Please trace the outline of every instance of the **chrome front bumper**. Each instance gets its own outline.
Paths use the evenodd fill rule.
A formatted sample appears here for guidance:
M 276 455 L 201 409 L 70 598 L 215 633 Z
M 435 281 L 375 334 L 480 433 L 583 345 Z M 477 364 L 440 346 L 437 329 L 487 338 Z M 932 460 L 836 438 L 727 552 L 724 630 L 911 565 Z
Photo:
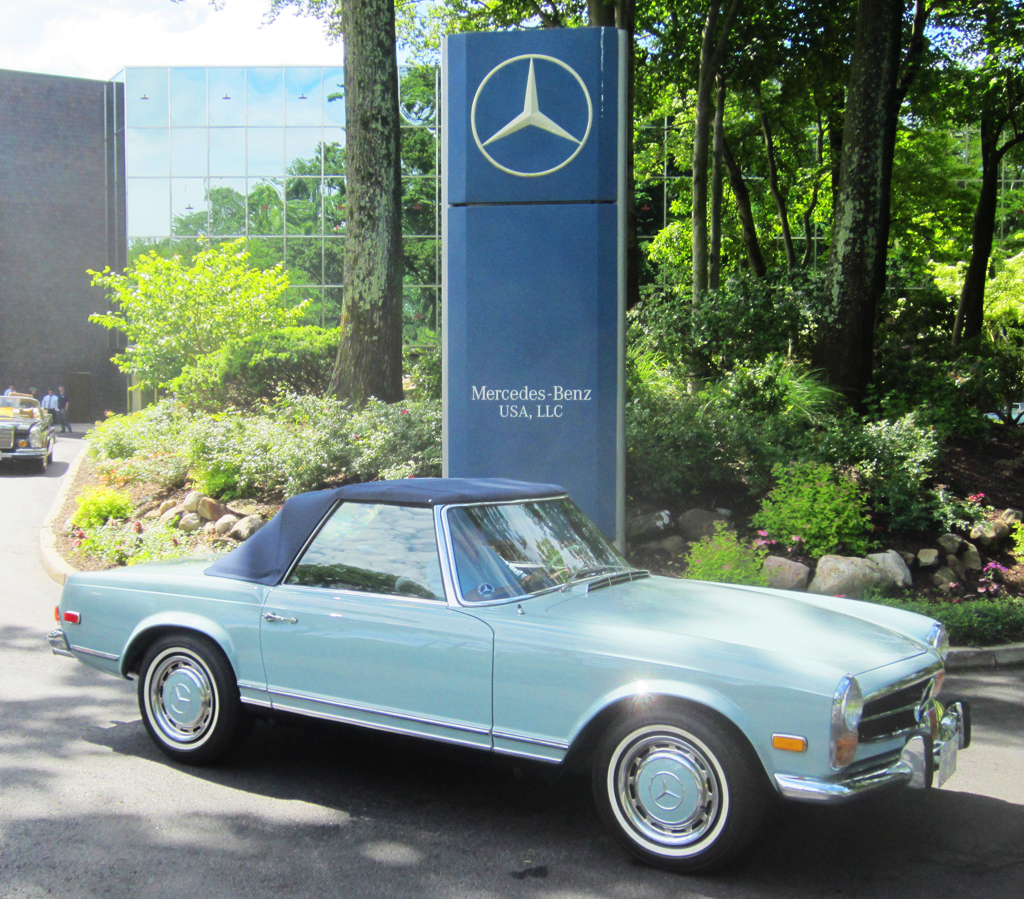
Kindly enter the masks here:
M 48 634 L 47 640 L 54 654 L 56 655 L 74 658 L 62 629 L 58 628 Z
M 822 779 L 780 774 L 775 775 L 777 786 L 785 798 L 803 801 L 834 803 L 845 801 L 872 790 L 893 785 L 902 785 L 914 788 L 941 787 L 955 772 L 958 751 L 969 747 L 971 739 L 971 721 L 969 704 L 962 700 L 951 703 L 945 708 L 934 738 L 929 734 L 919 734 L 910 738 L 897 761 L 887 766 L 833 779 Z

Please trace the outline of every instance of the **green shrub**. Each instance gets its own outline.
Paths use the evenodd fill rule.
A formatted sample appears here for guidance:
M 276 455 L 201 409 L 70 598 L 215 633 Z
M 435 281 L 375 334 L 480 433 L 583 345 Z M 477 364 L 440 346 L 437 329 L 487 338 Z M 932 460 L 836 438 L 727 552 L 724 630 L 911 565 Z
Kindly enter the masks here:
M 148 482 L 171 488 L 183 486 L 189 465 L 181 450 L 182 435 L 190 428 L 191 416 L 184 406 L 171 400 L 164 400 L 130 415 L 114 415 L 99 424 L 86 435 L 90 454 L 97 464 L 100 473 L 109 483 L 129 483 Z
M 78 547 L 77 552 L 88 555 L 107 564 L 123 566 L 181 557 L 191 554 L 195 551 L 189 542 L 178 529 L 155 522 L 144 527 L 141 522 L 131 522 L 121 525 L 106 524 L 89 531 Z
M 201 357 L 184 371 L 170 386 L 188 407 L 220 411 L 230 406 L 248 409 L 286 394 L 305 394 L 322 395 L 330 382 L 339 340 L 339 330 L 305 326 L 287 328 L 229 341 L 217 351 Z
M 347 433 L 355 454 L 350 471 L 362 480 L 439 476 L 441 472 L 442 446 L 441 441 L 441 402 L 434 400 L 412 401 L 403 403 L 387 404 L 371 399 L 363 409 L 353 415 L 347 425 Z
M 854 555 L 864 555 L 870 548 L 871 526 L 864 497 L 859 489 L 851 480 L 838 476 L 830 466 L 811 462 L 799 462 L 786 466 L 776 466 L 774 472 L 778 484 L 767 496 L 752 520 L 754 525 L 767 531 L 770 536 L 787 544 L 797 537 L 807 555 L 814 558 L 842 551 Z
M 744 543 L 732 532 L 728 530 L 724 522 L 715 522 L 715 534 L 704 537 L 692 546 L 687 557 L 687 568 L 684 577 L 688 579 L 759 586 L 768 586 L 768 580 L 762 569 L 767 550 Z
M 442 355 L 440 347 L 434 347 L 418 348 L 414 350 L 407 348 L 404 352 L 406 370 L 414 386 L 415 398 L 422 400 L 442 400 Z
M 837 418 L 827 430 L 824 440 L 823 452 L 834 465 L 853 468 L 867 490 L 872 509 L 887 519 L 890 528 L 897 531 L 912 531 L 928 529 L 935 523 L 935 509 L 932 495 L 925 485 L 939 452 L 939 447 L 934 428 L 919 426 L 915 413 L 909 413 L 894 421 L 860 422 L 851 415 Z
M 933 519 L 947 532 L 958 530 L 968 534 L 975 524 L 985 519 L 986 511 L 979 501 L 984 498 L 982 494 L 963 499 L 951 493 L 945 485 L 939 485 L 930 493 L 931 511 Z
M 99 527 L 112 518 L 126 518 L 131 514 L 133 507 L 132 499 L 126 492 L 104 487 L 98 487 L 85 490 L 78 499 L 76 509 L 72 516 L 72 522 L 79 528 L 86 529 Z
M 880 603 L 924 615 L 940 621 L 946 626 L 952 644 L 960 646 L 986 646 L 1024 641 L 1024 600 L 1016 598 L 970 600 L 957 602 L 936 602 L 881 599 Z

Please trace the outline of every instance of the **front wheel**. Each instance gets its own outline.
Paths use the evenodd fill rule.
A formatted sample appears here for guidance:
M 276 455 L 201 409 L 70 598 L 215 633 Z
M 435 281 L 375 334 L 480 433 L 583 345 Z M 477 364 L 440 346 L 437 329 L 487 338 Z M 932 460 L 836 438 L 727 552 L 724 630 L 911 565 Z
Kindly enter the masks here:
M 623 719 L 604 734 L 594 761 L 593 782 L 595 797 L 601 817 L 628 851 L 645 862 L 663 868 L 689 872 L 706 871 L 725 865 L 742 851 L 756 835 L 767 806 L 768 790 L 761 764 L 747 743 L 710 713 L 696 707 L 683 713 L 671 709 Z
M 251 722 L 242 707 L 234 674 L 222 650 L 211 641 L 202 637 L 182 634 L 165 637 L 155 642 L 145 654 L 138 679 L 138 701 L 144 724 L 152 739 L 164 753 L 174 760 L 199 765 L 215 762 L 234 749 L 247 735 Z

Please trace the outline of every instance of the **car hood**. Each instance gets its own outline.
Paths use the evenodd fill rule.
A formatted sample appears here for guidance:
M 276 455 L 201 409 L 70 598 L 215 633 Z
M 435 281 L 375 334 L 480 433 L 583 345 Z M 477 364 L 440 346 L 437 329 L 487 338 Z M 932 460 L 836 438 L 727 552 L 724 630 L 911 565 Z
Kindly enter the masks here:
M 879 608 L 880 616 L 895 620 L 885 622 L 871 621 L 871 604 L 787 592 L 658 577 L 653 577 L 628 583 L 552 599 L 546 613 L 557 619 L 572 619 L 575 624 L 590 623 L 623 630 L 623 640 L 628 629 L 643 629 L 714 641 L 834 665 L 856 674 L 928 652 L 927 644 L 899 627 L 891 610 Z M 920 616 L 907 616 L 906 623 L 927 621 Z

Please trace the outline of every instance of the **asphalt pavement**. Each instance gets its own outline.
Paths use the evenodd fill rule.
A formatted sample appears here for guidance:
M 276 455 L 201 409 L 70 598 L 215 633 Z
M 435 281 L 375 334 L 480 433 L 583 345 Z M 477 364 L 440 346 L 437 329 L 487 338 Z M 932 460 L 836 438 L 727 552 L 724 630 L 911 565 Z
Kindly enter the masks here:
M 708 877 L 677 876 L 633 863 L 599 823 L 585 778 L 485 754 L 317 723 L 260 724 L 238 756 L 218 768 L 196 769 L 171 763 L 152 745 L 139 720 L 133 685 L 51 654 L 45 640 L 60 589 L 42 566 L 39 535 L 80 445 L 78 439 L 61 439 L 50 471 L 45 476 L 0 464 L 0 538 L 4 571 L 0 604 L 0 897 L 102 897 L 106 899 L 280 897 L 530 897 L 616 899 L 679 897 L 798 899 L 955 896 L 976 899 L 1019 895 L 1024 862 L 1024 667 L 976 670 L 948 676 L 945 694 L 967 696 L 974 704 L 975 738 L 947 789 L 927 791 L 896 790 L 837 808 L 780 804 L 759 842 L 733 869 Z

